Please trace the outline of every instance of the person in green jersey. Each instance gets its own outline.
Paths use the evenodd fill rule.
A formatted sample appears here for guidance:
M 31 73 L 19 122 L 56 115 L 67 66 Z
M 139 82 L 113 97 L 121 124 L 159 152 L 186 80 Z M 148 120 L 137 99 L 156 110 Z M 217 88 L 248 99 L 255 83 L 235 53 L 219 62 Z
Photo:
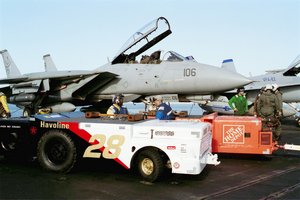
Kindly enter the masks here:
M 232 97 L 229 101 L 228 103 L 230 107 L 234 110 L 234 115 L 238 115 L 240 116 L 247 115 L 248 111 L 248 105 L 245 93 L 245 89 L 242 87 L 237 89 L 237 94 Z

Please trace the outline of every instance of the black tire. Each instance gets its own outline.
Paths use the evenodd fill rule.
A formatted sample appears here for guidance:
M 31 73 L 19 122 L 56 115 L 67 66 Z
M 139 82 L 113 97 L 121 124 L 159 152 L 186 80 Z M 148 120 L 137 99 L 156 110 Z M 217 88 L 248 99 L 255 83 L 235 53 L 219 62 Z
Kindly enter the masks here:
M 17 147 L 18 139 L 17 133 L 13 132 L 9 133 L 4 133 L 2 136 L 0 144 L 1 145 L 1 149 L 3 149 L 3 151 L 11 152 L 15 151 Z
M 2 135 L 0 136 L 2 136 L 0 140 L 0 155 L 4 156 L 5 159 L 9 160 L 13 160 L 17 158 L 18 157 L 18 153 L 22 153 L 25 151 L 19 152 L 18 151 L 19 147 L 18 149 L 18 137 L 17 133 L 13 132 L 10 133 L 1 133 Z
M 141 152 L 138 156 L 138 170 L 140 174 L 146 181 L 153 182 L 161 177 L 164 172 L 164 169 L 163 160 L 161 156 L 158 151 L 153 149 L 148 149 L 150 150 L 145 150 Z
M 76 161 L 77 156 L 76 147 L 72 139 L 69 135 L 62 131 L 57 130 L 53 130 L 46 133 L 41 137 L 38 143 L 37 150 L 37 157 L 39 162 L 41 166 L 47 170 L 58 172 L 69 172 L 73 167 Z

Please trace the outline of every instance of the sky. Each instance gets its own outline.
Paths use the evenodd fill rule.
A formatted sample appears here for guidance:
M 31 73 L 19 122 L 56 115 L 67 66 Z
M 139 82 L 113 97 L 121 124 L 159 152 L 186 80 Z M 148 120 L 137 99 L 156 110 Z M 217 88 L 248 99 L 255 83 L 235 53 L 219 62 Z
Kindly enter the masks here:
M 150 51 L 162 50 L 166 51 L 173 50 L 185 56 L 192 55 L 198 62 L 220 67 L 223 59 L 233 59 L 238 72 L 246 76 L 263 74 L 267 70 L 286 68 L 300 53 L 300 0 L 188 0 L 182 1 L 166 0 L 41 0 L 0 0 L 0 50 L 7 49 L 22 73 L 40 72 L 44 70 L 42 55 L 50 54 L 59 70 L 92 70 L 112 60 L 123 45 L 132 34 L 149 22 L 161 16 L 166 17 L 171 26 L 172 34 L 153 47 Z M 0 59 L 0 78 L 6 78 L 3 61 Z

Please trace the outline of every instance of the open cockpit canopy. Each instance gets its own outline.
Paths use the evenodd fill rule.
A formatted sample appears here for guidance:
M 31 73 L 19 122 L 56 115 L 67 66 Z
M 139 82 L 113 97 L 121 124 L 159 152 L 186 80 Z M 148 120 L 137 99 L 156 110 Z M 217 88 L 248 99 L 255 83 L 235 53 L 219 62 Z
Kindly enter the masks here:
M 123 63 L 128 63 L 135 60 L 137 56 L 138 56 L 159 42 L 172 33 L 170 29 L 170 27 L 169 23 L 166 18 L 162 17 L 159 17 L 159 18 L 152 21 L 136 32 L 130 37 L 117 54 L 115 58 L 113 59 L 112 64 Z

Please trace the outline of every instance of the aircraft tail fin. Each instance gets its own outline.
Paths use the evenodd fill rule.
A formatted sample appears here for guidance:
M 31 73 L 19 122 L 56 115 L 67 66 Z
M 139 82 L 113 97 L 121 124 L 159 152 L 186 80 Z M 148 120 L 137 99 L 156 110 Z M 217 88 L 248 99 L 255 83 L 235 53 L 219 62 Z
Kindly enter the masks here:
M 45 71 L 47 72 L 52 71 L 57 71 L 57 69 L 50 55 L 51 54 L 48 54 L 43 56 L 44 62 Z
M 228 60 L 223 60 L 221 68 L 222 67 L 224 69 L 229 70 L 227 71 L 237 72 L 234 64 L 233 59 L 226 59 Z
M 6 72 L 7 76 L 7 78 L 15 77 L 17 76 L 21 76 L 21 73 L 16 65 L 12 59 L 10 55 L 6 49 L 1 51 L 0 52 L 0 53 L 2 56 Z
M 300 73 L 300 55 L 298 55 L 294 60 L 287 68 L 287 69 L 283 71 L 283 75 L 286 76 L 297 76 L 298 73 Z

